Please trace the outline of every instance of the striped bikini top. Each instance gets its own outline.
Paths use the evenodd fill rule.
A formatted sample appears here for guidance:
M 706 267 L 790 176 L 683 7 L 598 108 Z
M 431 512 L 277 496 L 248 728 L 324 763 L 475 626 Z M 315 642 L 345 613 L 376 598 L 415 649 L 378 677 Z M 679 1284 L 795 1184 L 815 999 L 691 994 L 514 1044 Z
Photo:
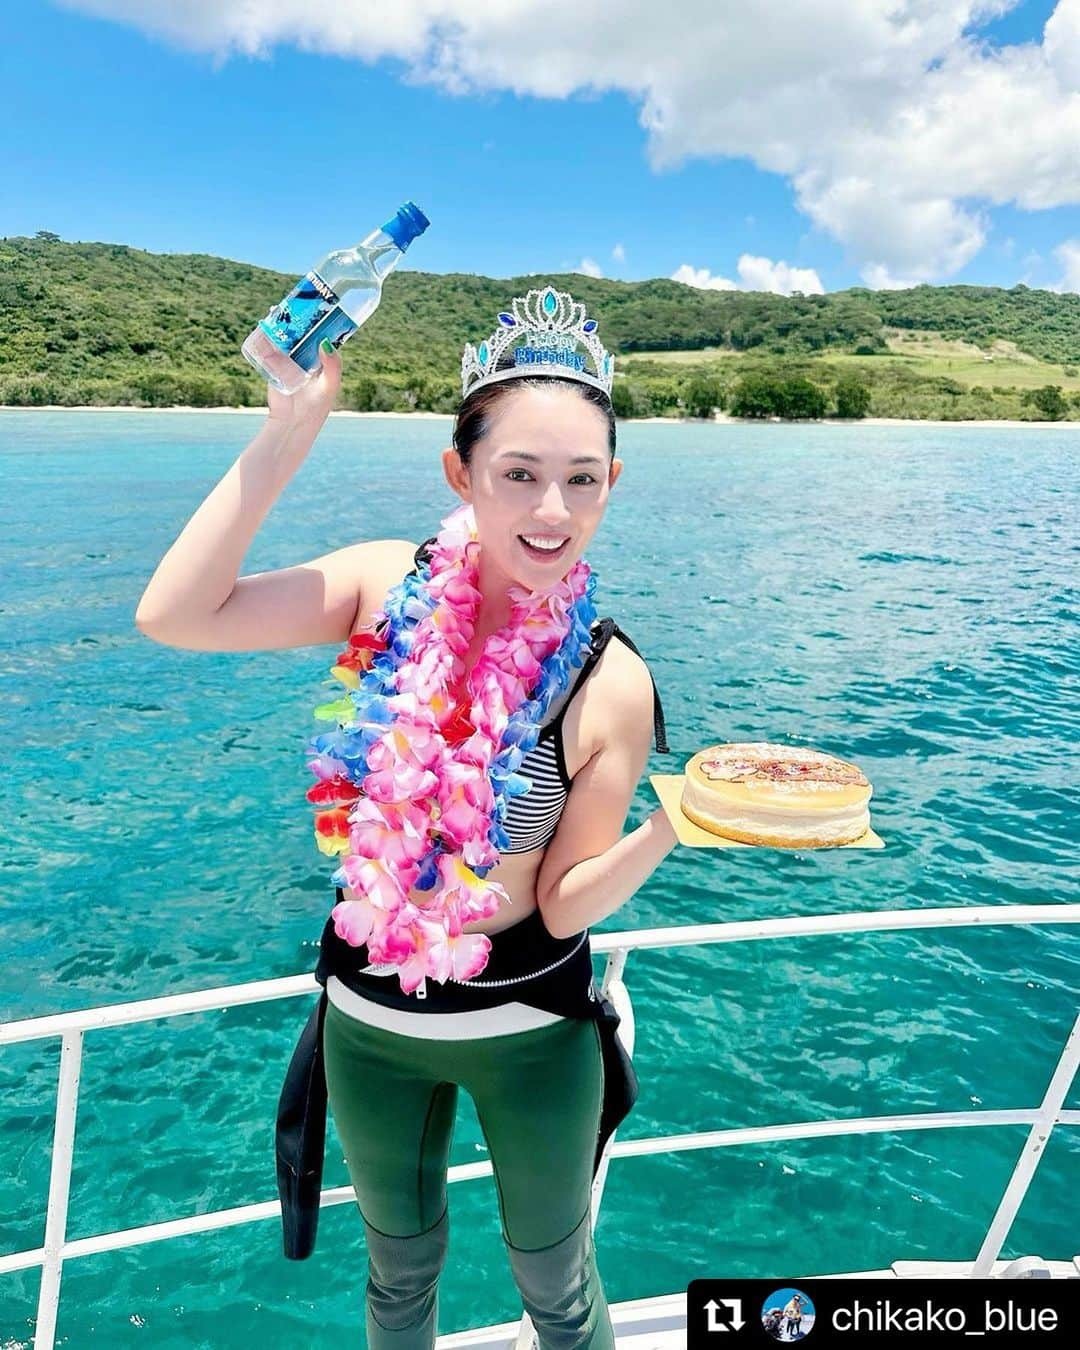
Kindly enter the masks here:
M 510 799 L 502 825 L 510 840 L 510 846 L 500 851 L 503 855 L 523 853 L 545 847 L 555 834 L 572 782 L 567 771 L 562 730 L 566 710 L 595 667 L 612 636 L 618 636 L 631 650 L 640 655 L 634 644 L 609 617 L 596 622 L 592 629 L 592 645 L 570 693 L 554 718 L 541 728 L 537 744 L 523 756 L 518 772 L 532 781 L 529 791 Z M 654 733 L 657 753 L 669 753 L 662 705 L 653 680 L 654 704 Z M 429 544 L 436 540 L 432 536 L 415 553 L 415 564 L 419 567 Z

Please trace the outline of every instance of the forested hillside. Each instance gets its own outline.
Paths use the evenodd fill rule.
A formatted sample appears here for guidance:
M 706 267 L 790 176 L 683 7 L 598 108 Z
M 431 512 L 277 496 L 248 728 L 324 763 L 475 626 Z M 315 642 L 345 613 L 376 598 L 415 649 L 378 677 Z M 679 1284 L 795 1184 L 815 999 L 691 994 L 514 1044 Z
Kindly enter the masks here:
M 922 286 L 893 292 L 855 288 L 822 296 L 703 290 L 661 279 L 630 283 L 575 275 L 505 278 L 403 271 L 389 279 L 381 308 L 345 350 L 342 408 L 451 411 L 458 396 L 461 347 L 491 331 L 496 313 L 511 297 L 548 280 L 574 293 L 600 321 L 602 340 L 621 357 L 614 395 L 620 415 L 708 415 L 715 407 L 746 416 L 842 415 L 1080 417 L 1080 296 L 1016 287 Z M 261 405 L 265 388 L 240 355 L 240 344 L 255 323 L 292 286 L 296 277 L 209 255 L 155 254 L 118 244 L 69 243 L 45 233 L 0 240 L 0 404 Z

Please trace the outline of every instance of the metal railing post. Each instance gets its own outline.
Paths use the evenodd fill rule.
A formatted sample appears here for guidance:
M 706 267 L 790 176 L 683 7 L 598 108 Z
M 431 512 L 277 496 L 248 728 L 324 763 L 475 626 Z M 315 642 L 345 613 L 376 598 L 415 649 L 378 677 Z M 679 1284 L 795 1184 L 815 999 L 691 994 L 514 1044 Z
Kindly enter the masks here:
M 1031 1128 L 1030 1132 L 970 1273 L 972 1279 L 989 1277 L 1039 1163 L 1080 1063 L 1080 1014 L 1078 1014 Z
M 34 1343 L 35 1350 L 53 1350 L 54 1346 L 67 1219 L 81 1069 L 83 1033 L 77 1030 L 64 1032 L 62 1037 L 56 1111 L 39 1297 Z
M 600 986 L 602 995 L 610 998 L 620 1017 L 620 1025 L 616 1033 L 628 1056 L 633 1059 L 635 1039 L 635 1021 L 633 1007 L 623 978 L 628 954 L 626 948 L 618 948 L 609 952 Z M 594 1227 L 597 1222 L 616 1132 L 610 1137 L 593 1182 L 591 1201 L 591 1221 Z

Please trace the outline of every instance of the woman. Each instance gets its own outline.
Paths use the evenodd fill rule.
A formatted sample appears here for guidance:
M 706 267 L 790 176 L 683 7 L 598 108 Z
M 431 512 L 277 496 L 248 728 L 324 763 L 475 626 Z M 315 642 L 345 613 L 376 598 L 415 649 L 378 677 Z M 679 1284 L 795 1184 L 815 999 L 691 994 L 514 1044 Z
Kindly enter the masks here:
M 587 929 L 631 898 L 678 841 L 662 808 L 626 837 L 620 834 L 655 733 L 664 751 L 662 712 L 646 664 L 610 621 L 574 625 L 592 615 L 589 570 L 583 559 L 620 472 L 610 394 L 612 366 L 580 304 L 549 287 L 515 300 L 493 336 L 463 357 L 463 398 L 442 467 L 462 505 L 424 545 L 390 539 L 358 544 L 300 566 L 238 578 L 237 571 L 258 525 L 309 449 L 340 388 L 340 357 L 324 348 L 320 374 L 291 398 L 269 389 L 269 421 L 189 523 L 154 575 L 135 617 L 141 630 L 159 641 L 206 650 L 269 649 L 353 640 L 334 668 L 361 653 L 351 685 L 370 692 L 352 724 L 368 728 L 353 788 L 345 778 L 344 726 L 317 742 L 319 848 L 345 857 L 316 975 L 326 988 L 293 1056 L 278 1112 L 278 1163 L 288 1256 L 306 1257 L 315 1239 L 327 1091 L 364 1224 L 368 1247 L 367 1332 L 370 1347 L 432 1347 L 437 1331 L 437 1284 L 449 1245 L 446 1173 L 459 1086 L 471 1093 L 489 1147 L 510 1268 L 542 1347 L 612 1347 L 613 1333 L 595 1261 L 590 1212 L 591 1187 L 606 1142 L 635 1099 L 637 1081 L 615 1034 L 619 1018 L 594 987 Z M 420 669 L 449 671 L 453 651 L 454 708 L 419 698 Z M 417 815 L 425 828 L 372 836 L 372 830 Z M 446 786 L 473 772 L 468 803 Z M 455 912 L 430 943 L 433 914 Z M 436 793 L 425 775 L 443 773 Z
M 784 1308 L 783 1312 L 786 1320 L 786 1331 L 789 1339 L 794 1340 L 800 1337 L 800 1330 L 803 1313 L 802 1306 L 802 1295 L 795 1293 Z

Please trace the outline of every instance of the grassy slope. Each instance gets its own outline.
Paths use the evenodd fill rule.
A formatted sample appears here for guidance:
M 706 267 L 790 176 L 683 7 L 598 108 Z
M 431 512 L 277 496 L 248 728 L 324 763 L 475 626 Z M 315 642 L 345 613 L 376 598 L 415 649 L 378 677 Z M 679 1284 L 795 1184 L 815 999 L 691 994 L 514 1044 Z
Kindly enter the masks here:
M 911 371 L 931 378 L 945 376 L 969 387 L 1000 385 L 1024 390 L 1055 383 L 1068 392 L 1080 391 L 1080 368 L 1041 360 L 1018 349 L 1015 343 L 997 339 L 991 341 L 986 348 L 968 342 L 946 339 L 935 333 L 886 331 L 887 354 L 864 356 L 832 350 L 815 359 L 870 378 L 885 364 L 894 361 Z M 747 354 L 713 347 L 697 351 L 660 352 L 649 358 L 674 367 L 697 367 L 715 362 L 721 372 L 731 374 L 731 362 L 745 362 Z

